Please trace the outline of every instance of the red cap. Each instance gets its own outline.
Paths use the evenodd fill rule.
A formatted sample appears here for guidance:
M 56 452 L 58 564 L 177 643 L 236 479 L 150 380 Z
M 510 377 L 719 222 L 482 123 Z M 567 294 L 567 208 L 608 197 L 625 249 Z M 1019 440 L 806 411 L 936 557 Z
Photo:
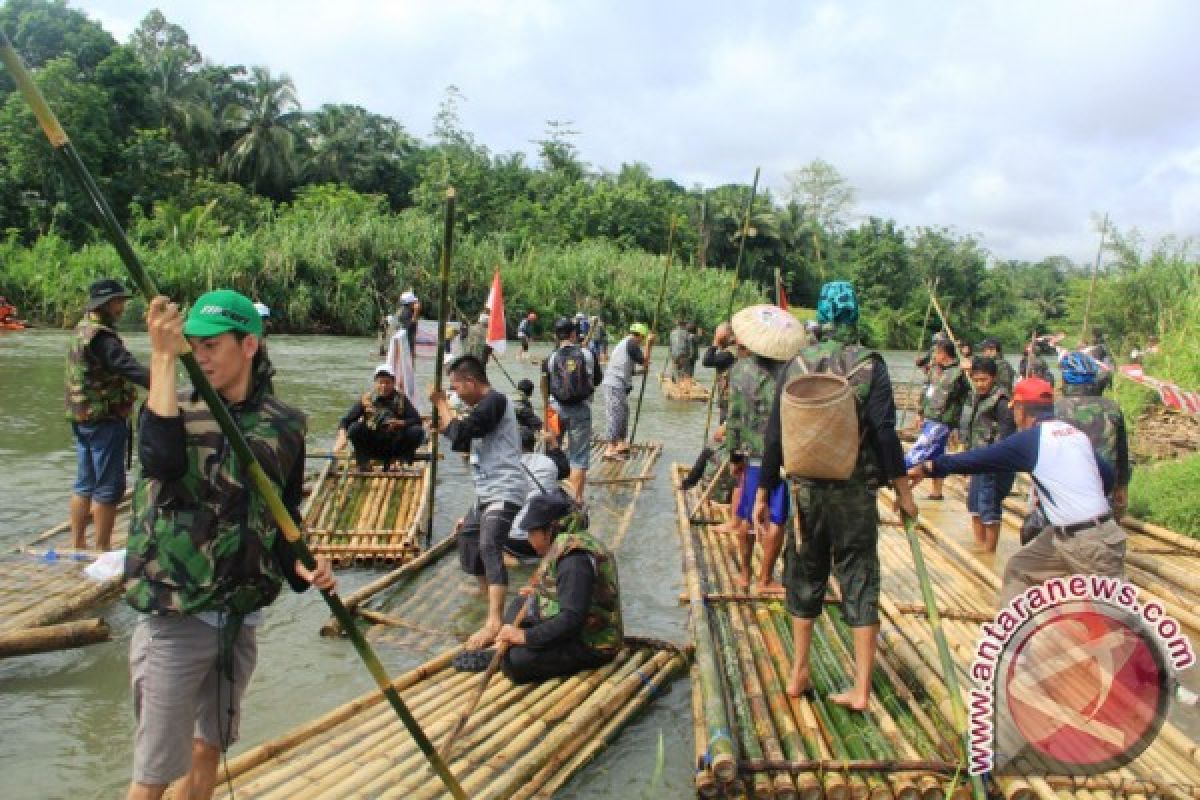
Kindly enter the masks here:
M 1043 379 L 1032 377 L 1020 381 L 1014 386 L 1013 397 L 1014 401 L 1029 405 L 1052 405 L 1054 401 L 1053 386 Z

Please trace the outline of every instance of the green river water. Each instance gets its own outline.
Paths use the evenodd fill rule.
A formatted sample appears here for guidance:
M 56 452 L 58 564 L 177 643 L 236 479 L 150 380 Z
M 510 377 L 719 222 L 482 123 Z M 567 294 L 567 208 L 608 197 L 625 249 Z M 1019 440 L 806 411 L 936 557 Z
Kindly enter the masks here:
M 122 795 L 129 776 L 133 722 L 126 653 L 136 614 L 119 601 L 100 612 L 113 628 L 112 641 L 84 648 L 0 661 L 0 796 L 9 800 L 32 798 L 112 798 Z M 62 412 L 63 368 L 68 332 L 28 331 L 0 335 L 0 549 L 6 552 L 65 518 L 74 469 L 73 442 Z M 298 595 L 285 591 L 271 608 L 259 637 L 259 663 L 245 702 L 242 739 L 233 752 L 272 738 L 375 687 L 348 641 L 323 639 L 316 632 L 329 613 L 317 594 Z M 619 554 L 627 632 L 684 642 L 687 636 L 686 614 L 677 601 L 683 585 L 668 465 L 695 458 L 704 424 L 704 404 L 666 403 L 653 379 L 646 390 L 638 438 L 662 441 L 665 446 L 653 480 L 641 495 L 630 531 Z M 689 686 L 684 673 L 619 735 L 618 739 L 566 787 L 562 795 L 577 798 L 647 797 L 660 739 L 665 751 L 664 775 L 654 797 L 694 797 Z M 328 450 L 339 416 L 368 384 L 375 358 L 372 340 L 321 336 L 275 336 L 270 339 L 279 396 L 309 414 L 309 450 Z M 440 537 L 471 501 L 470 480 L 457 459 L 448 459 L 439 483 L 436 535 Z M 425 655 L 380 648 L 381 657 L 393 676 L 425 659 Z M 364 570 L 339 572 L 343 594 L 377 574 Z M 511 350 L 504 363 L 514 380 L 536 376 L 534 367 L 516 363 Z M 144 334 L 126 335 L 131 350 L 142 359 L 148 351 Z M 907 378 L 908 354 L 889 354 L 902 378 Z M 418 362 L 423 384 L 428 382 L 429 360 Z M 503 392 L 510 388 L 498 371 L 492 381 Z

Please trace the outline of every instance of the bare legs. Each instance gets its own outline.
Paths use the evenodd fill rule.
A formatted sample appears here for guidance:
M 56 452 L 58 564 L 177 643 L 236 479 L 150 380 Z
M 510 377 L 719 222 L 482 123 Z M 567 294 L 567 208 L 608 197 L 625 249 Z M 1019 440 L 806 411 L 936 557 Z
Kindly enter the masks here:
M 179 800 L 210 800 L 214 791 L 220 755 L 218 748 L 201 739 L 193 739 L 191 770 L 175 784 L 173 796 Z M 163 785 L 151 785 L 135 783 L 130 786 L 127 796 L 128 800 L 159 800 L 164 794 L 167 787 Z
M 851 627 L 854 646 L 854 682 L 851 690 L 830 696 L 830 701 L 857 711 L 866 710 L 870 699 L 870 678 L 874 663 L 879 625 Z M 790 696 L 797 697 L 812 689 L 809 656 L 813 627 L 816 620 L 793 616 L 792 623 L 794 652 L 795 656 L 786 690 Z

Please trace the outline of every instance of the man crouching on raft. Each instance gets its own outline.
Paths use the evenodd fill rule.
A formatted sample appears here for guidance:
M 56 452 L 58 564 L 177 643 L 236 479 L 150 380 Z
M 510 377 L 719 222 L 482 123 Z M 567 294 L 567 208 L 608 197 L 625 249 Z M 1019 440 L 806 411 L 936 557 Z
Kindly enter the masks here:
M 228 409 L 293 518 L 299 521 L 304 469 L 305 417 L 267 392 L 269 368 L 260 345 L 263 324 L 250 299 L 230 289 L 201 295 L 184 321 L 177 306 L 161 296 L 154 299 L 146 312 L 151 347 L 150 389 L 138 436 L 141 473 L 135 487 L 125 570 L 128 603 L 141 614 L 130 645 L 130 668 L 136 724 L 131 800 L 155 800 L 176 780 L 174 798 L 204 800 L 212 796 L 220 754 L 237 739 L 242 697 L 256 664 L 256 628 L 285 581 L 297 592 L 311 584 L 331 591 L 337 588 L 328 559 L 319 558 L 314 572 L 297 561 L 258 492 L 248 485 L 246 468 L 238 460 L 208 407 L 193 389 L 176 392 L 176 357 L 190 344 L 199 365 Z
M 496 639 L 497 643 L 510 645 L 501 664 L 504 672 L 515 684 L 540 681 L 598 667 L 613 660 L 624 639 L 616 561 L 606 548 L 587 531 L 578 530 L 572 517 L 574 505 L 562 489 L 537 494 L 529 503 L 525 519 L 531 547 L 546 560 L 546 569 L 532 588 L 524 591 L 511 611 L 514 618 L 521 602 L 531 604 L 520 626 L 504 625 Z
M 526 497 L 527 481 L 522 465 L 522 447 L 514 405 L 507 397 L 490 386 L 483 363 L 474 355 L 463 355 L 451 362 L 448 369 L 451 387 L 458 397 L 473 409 L 464 418 L 454 419 L 444 391 L 432 391 L 430 398 L 437 408 L 440 432 L 450 440 L 453 452 L 470 453 L 476 500 L 464 519 L 459 521 L 458 550 L 463 571 L 477 577 L 487 597 L 487 616 L 484 626 L 467 640 L 467 650 L 488 648 L 501 628 L 508 578 L 503 558 L 503 549 L 513 522 Z
M 877 549 L 879 520 L 874 491 L 886 481 L 895 487 L 898 510 L 913 518 L 917 513 L 903 461 L 903 450 L 895 430 L 896 412 L 888 371 L 880 354 L 858 346 L 858 303 L 852 286 L 847 282 L 834 282 L 823 285 L 818 306 L 818 321 L 834 328 L 827 340 L 805 348 L 785 368 L 764 437 L 764 454 L 753 519 L 762 528 L 768 524 L 768 497 L 782 479 L 781 470 L 785 463 L 781 430 L 781 396 L 792 378 L 815 373 L 831 373 L 845 377 L 853 393 L 859 439 L 846 441 L 843 446 L 857 451 L 852 471 L 846 480 L 792 478 L 803 541 L 784 547 L 784 579 L 787 609 L 792 616 L 795 659 L 787 687 L 788 695 L 799 696 L 811 690 L 809 652 L 815 619 L 822 612 L 831 566 L 842 590 L 843 613 L 854 637 L 854 687 L 829 699 L 859 712 L 867 708 L 879 623 L 880 564 Z

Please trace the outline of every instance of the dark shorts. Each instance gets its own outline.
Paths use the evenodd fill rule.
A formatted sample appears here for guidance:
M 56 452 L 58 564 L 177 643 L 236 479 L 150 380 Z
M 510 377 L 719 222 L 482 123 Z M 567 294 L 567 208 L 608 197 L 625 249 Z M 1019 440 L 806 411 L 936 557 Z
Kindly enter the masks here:
M 77 455 L 77 474 L 73 489 L 74 494 L 107 505 L 116 505 L 124 495 L 126 485 L 125 463 L 128 439 L 127 421 L 123 419 L 107 419 L 89 423 L 72 423 Z
M 967 496 L 967 509 L 971 515 L 978 516 L 983 524 L 991 524 L 1000 522 L 1003 514 L 1003 502 L 1011 490 L 1015 477 L 1014 473 L 970 475 Z
M 740 519 L 750 521 L 758 490 L 761 470 L 760 466 L 750 465 L 744 470 L 739 485 L 741 492 L 735 515 Z M 782 481 L 768 496 L 769 517 L 771 522 L 777 524 L 782 524 L 786 522 L 789 512 L 788 486 L 786 481 Z
M 458 540 L 458 553 L 463 571 L 473 576 L 484 576 L 489 586 L 507 585 L 508 581 L 503 559 L 503 552 L 514 519 L 521 508 L 519 504 L 495 501 L 486 503 L 477 502 L 466 515 Z
M 877 548 L 878 536 L 878 514 L 875 495 L 863 486 L 839 486 L 835 488 L 798 481 L 796 489 L 796 511 L 802 530 L 803 541 L 798 548 L 793 540 L 784 547 L 784 577 L 787 610 L 796 617 L 816 618 L 822 611 L 831 571 L 837 577 L 842 594 L 843 613 L 849 626 L 858 627 L 877 624 L 880 586 L 880 566 Z
M 529 339 L 527 336 L 523 336 L 519 335 L 518 338 L 521 346 L 522 352 L 529 352 Z

